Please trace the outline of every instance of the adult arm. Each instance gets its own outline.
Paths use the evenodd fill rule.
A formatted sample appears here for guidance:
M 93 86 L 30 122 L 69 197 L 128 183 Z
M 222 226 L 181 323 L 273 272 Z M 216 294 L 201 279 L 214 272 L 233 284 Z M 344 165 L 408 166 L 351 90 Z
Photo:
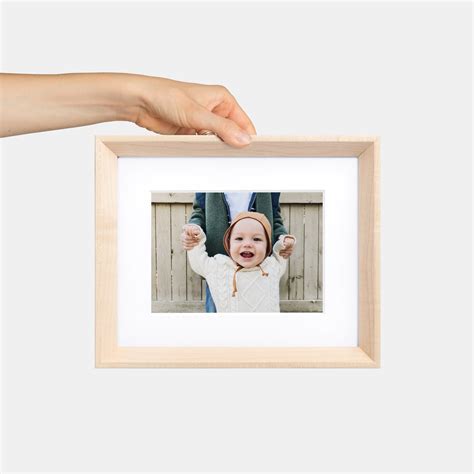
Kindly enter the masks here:
M 42 75 L 1 73 L 0 78 L 0 137 L 81 126 L 110 121 L 129 121 L 151 131 L 166 134 L 192 134 L 201 130 L 210 130 L 230 145 L 241 147 L 250 142 L 250 135 L 256 133 L 253 124 L 229 91 L 224 86 L 189 83 L 158 77 L 121 73 L 78 73 Z
M 280 236 L 288 234 L 288 233 L 285 227 L 281 213 L 281 209 L 279 199 L 280 201 L 280 193 L 271 193 L 272 206 L 273 212 L 273 235 L 274 241 L 278 240 Z
M 205 219 L 205 193 L 196 193 L 193 202 L 193 210 L 189 219 L 187 223 L 192 224 L 199 225 L 204 232 L 206 232 Z

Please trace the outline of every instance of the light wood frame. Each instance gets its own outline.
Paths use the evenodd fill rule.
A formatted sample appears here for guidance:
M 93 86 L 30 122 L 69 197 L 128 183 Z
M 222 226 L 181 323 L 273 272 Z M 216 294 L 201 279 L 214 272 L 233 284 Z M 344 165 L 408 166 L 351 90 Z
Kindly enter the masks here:
M 96 367 L 308 367 L 341 367 L 380 368 L 380 156 L 379 137 L 348 137 L 344 136 L 322 137 L 282 137 L 256 136 L 248 147 L 240 149 L 230 147 L 214 136 L 188 136 L 112 137 L 96 137 L 95 177 L 96 201 Z M 358 157 L 358 190 L 359 195 L 358 214 L 358 264 L 359 268 L 358 311 L 358 347 L 124 347 L 118 345 L 117 302 L 117 167 L 119 157 L 239 157 Z

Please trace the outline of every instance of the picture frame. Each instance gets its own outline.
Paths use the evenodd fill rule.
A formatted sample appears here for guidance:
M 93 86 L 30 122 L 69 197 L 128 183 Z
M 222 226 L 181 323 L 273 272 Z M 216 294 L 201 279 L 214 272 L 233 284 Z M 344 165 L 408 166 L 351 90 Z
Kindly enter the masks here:
M 130 367 L 162 367 L 229 368 L 233 367 L 290 368 L 306 367 L 335 368 L 380 368 L 380 137 L 316 136 L 255 136 L 249 146 L 242 148 L 232 148 L 215 136 L 189 136 L 154 136 L 150 137 L 96 136 L 95 175 L 96 273 L 96 330 L 95 361 L 97 368 Z M 117 254 L 118 160 L 122 157 L 314 157 L 357 158 L 358 179 L 358 345 L 349 347 L 143 347 L 120 346 L 118 342 L 117 299 Z

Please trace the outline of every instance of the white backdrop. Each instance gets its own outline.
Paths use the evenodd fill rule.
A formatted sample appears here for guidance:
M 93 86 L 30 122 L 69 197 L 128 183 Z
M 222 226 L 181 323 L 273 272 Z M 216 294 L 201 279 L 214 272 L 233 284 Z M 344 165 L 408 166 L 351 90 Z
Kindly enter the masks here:
M 2 212 L 3 216 L 2 421 L 3 471 L 360 471 L 470 471 L 471 362 L 470 269 L 470 83 L 470 4 L 448 3 L 238 3 L 93 3 L 17 3 L 3 3 L 2 40 L 2 71 L 33 73 L 120 71 L 172 77 L 180 80 L 226 84 L 253 119 L 259 134 L 325 135 L 330 134 L 382 136 L 382 364 L 381 370 L 211 370 L 100 370 L 94 368 L 94 202 L 93 159 L 95 134 L 149 134 L 128 123 L 115 123 L 2 139 Z

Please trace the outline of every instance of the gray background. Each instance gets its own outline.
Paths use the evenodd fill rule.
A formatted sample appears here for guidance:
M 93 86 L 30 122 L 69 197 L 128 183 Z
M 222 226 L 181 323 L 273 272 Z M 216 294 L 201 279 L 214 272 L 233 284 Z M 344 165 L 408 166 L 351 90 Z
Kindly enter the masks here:
M 94 236 L 93 167 L 95 134 L 150 134 L 129 123 L 115 123 L 3 139 L 3 339 L 3 471 L 42 471 L 249 470 L 304 471 L 470 471 L 471 412 L 470 211 L 471 6 L 466 3 L 199 4 L 105 3 L 16 3 L 3 5 L 2 39 L 4 72 L 47 73 L 99 71 L 119 71 L 171 77 L 186 81 L 224 84 L 232 91 L 255 122 L 259 134 L 376 134 L 382 136 L 382 370 L 94 370 Z

